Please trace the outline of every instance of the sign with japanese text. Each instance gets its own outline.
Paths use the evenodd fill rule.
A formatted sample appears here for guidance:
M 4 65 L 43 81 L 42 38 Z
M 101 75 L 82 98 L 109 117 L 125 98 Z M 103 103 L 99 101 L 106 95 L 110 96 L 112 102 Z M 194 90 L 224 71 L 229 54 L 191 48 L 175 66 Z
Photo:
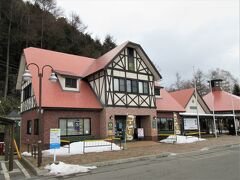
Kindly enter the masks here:
M 60 129 L 50 129 L 50 149 L 59 149 L 60 147 Z

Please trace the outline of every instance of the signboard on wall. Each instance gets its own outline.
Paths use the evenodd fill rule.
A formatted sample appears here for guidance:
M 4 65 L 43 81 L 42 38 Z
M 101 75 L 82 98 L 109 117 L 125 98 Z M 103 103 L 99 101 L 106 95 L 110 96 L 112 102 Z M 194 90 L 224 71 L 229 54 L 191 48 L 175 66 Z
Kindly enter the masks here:
M 126 127 L 126 139 L 130 141 L 133 140 L 134 136 L 133 138 L 134 132 L 135 117 L 134 115 L 129 115 L 127 116 Z
M 184 130 L 194 130 L 198 129 L 198 127 L 197 118 L 184 118 Z
M 59 149 L 60 147 L 60 129 L 50 129 L 50 149 Z

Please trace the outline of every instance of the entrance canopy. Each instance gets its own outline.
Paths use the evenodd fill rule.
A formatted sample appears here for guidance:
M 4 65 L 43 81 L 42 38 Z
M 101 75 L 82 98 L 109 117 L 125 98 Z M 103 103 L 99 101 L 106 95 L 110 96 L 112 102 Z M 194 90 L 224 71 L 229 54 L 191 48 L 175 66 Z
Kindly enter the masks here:
M 15 120 L 9 119 L 10 118 L 0 117 L 0 125 L 11 125 L 15 123 Z

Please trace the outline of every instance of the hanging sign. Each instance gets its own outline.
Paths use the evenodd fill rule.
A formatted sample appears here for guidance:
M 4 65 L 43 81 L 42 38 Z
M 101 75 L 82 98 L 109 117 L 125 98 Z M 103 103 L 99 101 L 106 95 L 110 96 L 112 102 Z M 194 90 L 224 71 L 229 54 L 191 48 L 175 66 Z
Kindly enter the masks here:
M 59 149 L 60 147 L 60 129 L 50 129 L 50 149 Z

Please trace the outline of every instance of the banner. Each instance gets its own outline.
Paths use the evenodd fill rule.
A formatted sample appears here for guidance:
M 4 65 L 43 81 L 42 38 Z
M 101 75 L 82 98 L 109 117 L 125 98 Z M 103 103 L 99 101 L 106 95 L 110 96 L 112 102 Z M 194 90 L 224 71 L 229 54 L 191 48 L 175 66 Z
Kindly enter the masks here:
M 135 117 L 134 115 L 129 115 L 127 116 L 126 127 L 126 139 L 130 141 L 133 140 L 134 136 L 133 138 L 134 132 Z

